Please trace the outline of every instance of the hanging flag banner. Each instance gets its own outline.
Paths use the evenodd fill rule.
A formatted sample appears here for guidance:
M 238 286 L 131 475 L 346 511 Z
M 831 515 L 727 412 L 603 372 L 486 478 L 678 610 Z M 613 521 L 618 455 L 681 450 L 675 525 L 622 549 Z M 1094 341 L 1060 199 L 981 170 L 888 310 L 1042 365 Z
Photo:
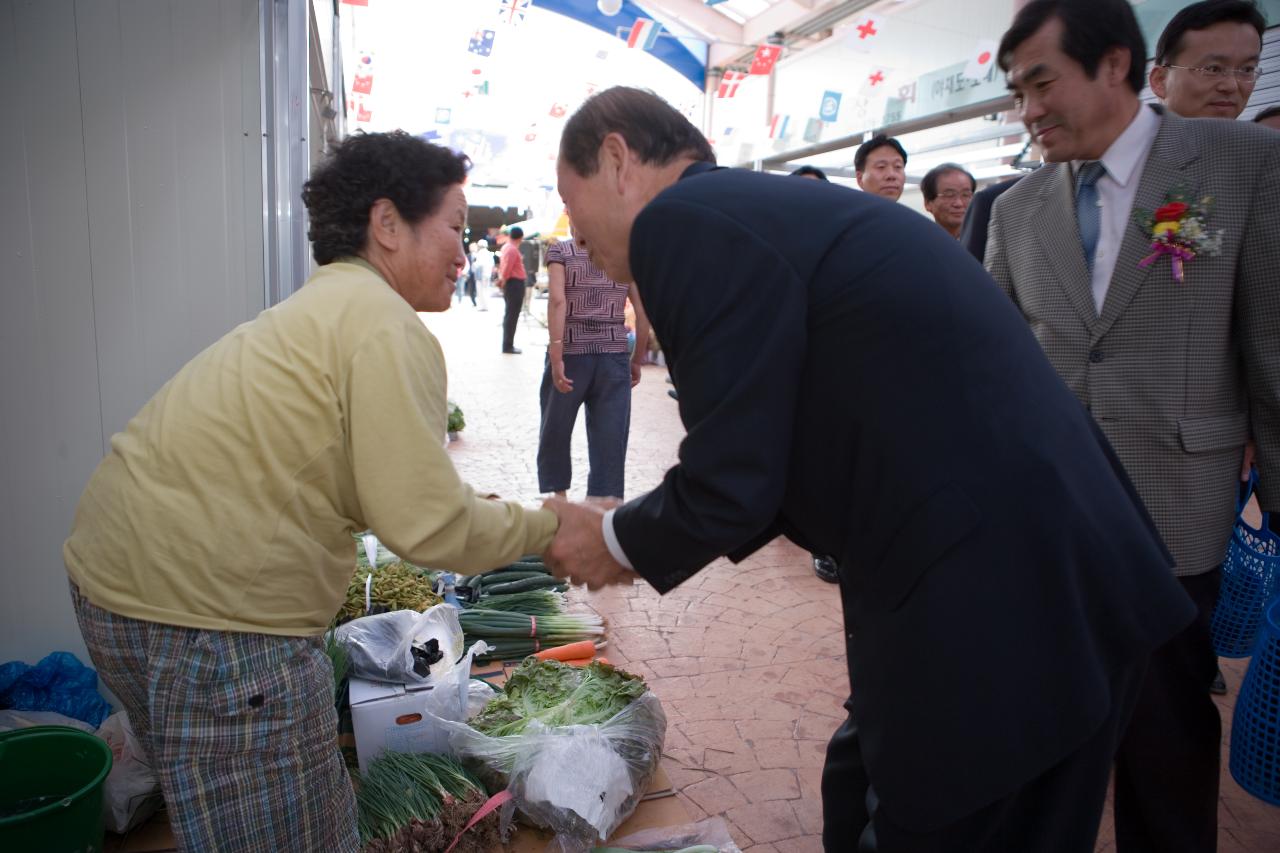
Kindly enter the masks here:
M 549 117 L 556 119 L 560 119 L 565 117 L 567 112 L 567 105 L 559 102 L 554 102 L 549 111 Z
M 489 57 L 492 53 L 494 42 L 496 35 L 496 31 L 491 29 L 477 29 L 471 38 L 467 50 L 472 53 L 482 57 Z
M 435 115 L 434 122 L 437 124 L 450 124 L 452 115 L 452 111 L 451 108 L 445 107 L 440 107 L 435 110 Z
M 362 101 L 357 103 L 357 122 L 367 123 L 371 121 L 372 115 L 371 110 L 367 109 Z
M 842 93 L 828 90 L 823 93 L 820 107 L 819 116 L 820 120 L 824 122 L 835 122 L 838 116 L 842 97 Z
M 815 143 L 819 141 L 823 124 L 822 120 L 814 118 L 809 118 L 806 123 L 806 127 L 803 134 L 803 141 L 810 143 Z
M 371 90 L 373 81 L 373 74 L 362 75 L 357 73 L 353 80 L 352 91 L 356 93 L 371 94 Z
M 886 94 L 890 88 L 888 84 L 890 69 L 879 66 L 873 66 L 864 77 L 860 91 L 864 96 L 875 98 Z
M 638 48 L 650 51 L 656 44 L 662 28 L 660 24 L 650 19 L 644 18 L 638 18 L 631 28 L 627 41 L 628 48 Z
M 725 71 L 717 91 L 717 98 L 731 98 L 735 96 L 742 81 L 746 79 L 748 75 L 744 72 L 730 71 Z
M 752 75 L 768 75 L 772 70 L 782 52 L 782 47 L 775 45 L 761 45 L 757 49 L 753 57 L 748 73 Z
M 883 17 L 876 15 L 869 15 L 857 19 L 849 32 L 847 40 L 851 48 L 857 51 L 867 53 L 875 50 L 883 39 L 886 21 Z
M 967 79 L 980 80 L 988 79 L 988 75 L 992 74 L 997 65 L 995 59 L 998 46 L 994 41 L 984 40 L 979 42 L 964 69 L 962 76 Z
M 369 3 L 369 0 L 342 0 L 342 3 L 348 5 L 364 7 L 368 7 Z
M 524 22 L 532 4 L 532 0 L 502 0 L 499 6 L 499 18 L 503 23 L 513 26 L 517 26 Z
M 769 137 L 773 139 L 784 139 L 788 137 L 789 123 L 789 115 L 775 114 L 769 125 Z

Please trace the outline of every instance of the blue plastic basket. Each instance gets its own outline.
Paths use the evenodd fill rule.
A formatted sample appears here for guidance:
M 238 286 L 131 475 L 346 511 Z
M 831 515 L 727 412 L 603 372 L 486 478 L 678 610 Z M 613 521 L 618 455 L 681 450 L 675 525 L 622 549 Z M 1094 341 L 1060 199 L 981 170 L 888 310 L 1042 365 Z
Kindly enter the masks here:
M 1280 596 L 1266 608 L 1264 622 L 1234 709 L 1230 747 L 1229 769 L 1232 776 L 1243 789 L 1266 802 L 1280 806 Z
M 1212 617 L 1211 630 L 1216 654 L 1229 658 L 1247 657 L 1253 650 L 1265 608 L 1277 592 L 1277 585 L 1280 581 L 1280 537 L 1270 529 L 1269 514 L 1264 513 L 1260 529 L 1250 528 L 1241 517 L 1237 519 L 1222 567 L 1221 587 Z M 1254 479 L 1242 491 L 1238 510 L 1242 510 L 1253 490 Z

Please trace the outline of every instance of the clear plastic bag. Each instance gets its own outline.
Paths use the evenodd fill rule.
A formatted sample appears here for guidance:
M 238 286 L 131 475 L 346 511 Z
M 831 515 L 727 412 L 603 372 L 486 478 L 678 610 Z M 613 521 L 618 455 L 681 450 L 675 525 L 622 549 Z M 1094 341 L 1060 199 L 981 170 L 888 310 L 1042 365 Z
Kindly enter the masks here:
M 736 845 L 724 820 L 719 817 L 711 817 L 695 823 L 647 829 L 613 841 L 605 848 L 597 848 L 596 853 L 612 853 L 616 851 L 633 851 L 640 853 L 647 851 L 685 851 L 701 853 L 741 853 L 740 848 Z M 559 853 L 554 841 L 545 853 Z
M 534 720 L 522 734 L 492 738 L 464 724 L 448 724 L 451 745 L 458 756 L 479 761 L 488 772 L 486 782 L 494 787 L 508 787 L 514 800 L 502 809 L 503 832 L 507 829 L 517 809 L 529 823 L 556 831 L 558 848 L 566 853 L 584 853 L 615 830 L 635 809 L 649 785 L 661 759 L 667 721 L 659 699 L 649 690 L 602 724 L 548 727 Z
M 106 828 L 112 832 L 124 833 L 148 819 L 162 804 L 161 787 L 150 765 L 148 756 L 134 734 L 126 713 L 120 710 L 107 718 L 96 733 L 111 746 L 113 757 L 112 766 L 103 786 L 103 811 Z
M 349 654 L 351 674 L 360 678 L 395 683 L 432 684 L 454 668 L 463 651 L 464 634 L 459 621 L 457 609 L 447 604 L 438 604 L 421 613 L 411 610 L 402 610 L 361 617 L 336 628 L 335 639 Z M 433 640 L 441 656 L 425 677 L 415 670 L 414 646 L 426 647 Z

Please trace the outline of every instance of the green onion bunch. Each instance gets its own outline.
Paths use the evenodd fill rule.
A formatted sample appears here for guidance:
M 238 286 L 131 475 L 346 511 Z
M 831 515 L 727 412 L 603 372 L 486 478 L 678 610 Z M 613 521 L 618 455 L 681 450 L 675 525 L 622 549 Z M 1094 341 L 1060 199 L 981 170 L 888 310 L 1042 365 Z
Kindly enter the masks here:
M 369 764 L 368 771 L 360 777 L 357 795 L 358 827 L 364 853 L 407 853 L 411 851 L 444 851 L 488 797 L 478 780 L 451 757 L 426 753 L 385 752 Z M 455 850 L 477 853 L 493 849 L 497 841 L 497 813 L 487 817 L 465 835 Z

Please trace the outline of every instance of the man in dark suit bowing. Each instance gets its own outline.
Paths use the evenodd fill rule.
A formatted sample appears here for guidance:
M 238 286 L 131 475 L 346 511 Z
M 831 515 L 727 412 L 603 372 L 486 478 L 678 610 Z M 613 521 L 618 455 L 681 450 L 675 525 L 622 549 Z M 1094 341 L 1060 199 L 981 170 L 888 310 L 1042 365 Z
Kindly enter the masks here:
M 639 577 L 666 592 L 722 554 L 740 559 L 779 534 L 838 559 L 851 685 L 850 717 L 830 743 L 823 783 L 826 850 L 1092 851 L 1105 793 L 1109 764 L 1150 653 L 1192 618 L 1192 606 L 1170 575 L 1167 553 L 1104 439 L 1050 366 L 1018 313 L 956 241 L 911 210 L 830 184 L 716 168 L 709 144 L 685 118 L 649 92 L 615 87 L 590 98 L 565 126 L 558 165 L 559 190 L 592 261 L 616 281 L 635 281 L 667 355 L 687 433 L 675 465 L 656 490 L 609 511 L 550 500 L 562 524 L 547 558 L 557 573 L 594 588 Z

